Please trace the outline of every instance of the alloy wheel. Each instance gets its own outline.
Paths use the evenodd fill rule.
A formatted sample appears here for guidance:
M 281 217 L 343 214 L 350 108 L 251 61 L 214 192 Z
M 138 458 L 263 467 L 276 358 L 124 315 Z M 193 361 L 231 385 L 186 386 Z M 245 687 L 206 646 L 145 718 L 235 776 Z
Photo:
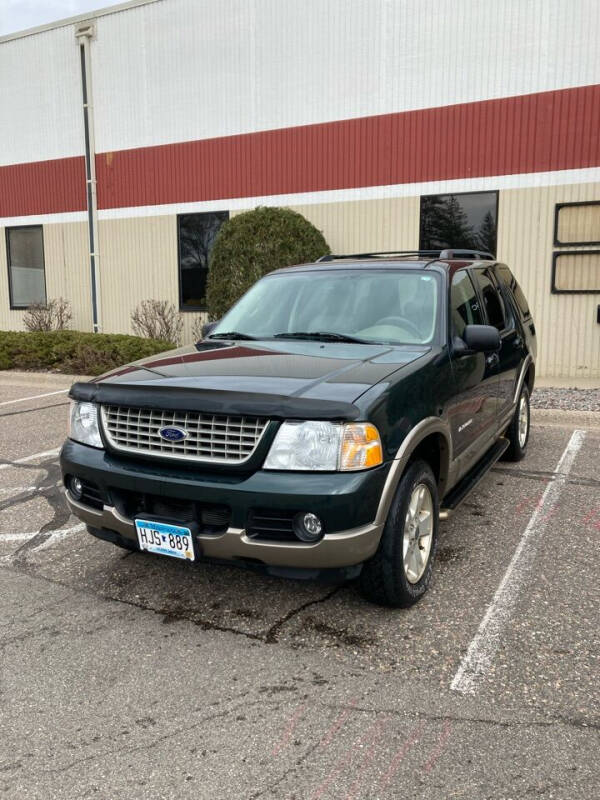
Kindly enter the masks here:
M 522 450 L 525 446 L 527 440 L 529 424 L 529 416 L 526 396 L 522 394 L 520 399 L 518 415 L 518 439 L 519 445 Z
M 433 537 L 433 499 L 429 489 L 424 483 L 419 483 L 412 492 L 405 519 L 403 541 L 403 561 L 406 578 L 411 584 L 415 584 L 422 578 L 428 563 Z

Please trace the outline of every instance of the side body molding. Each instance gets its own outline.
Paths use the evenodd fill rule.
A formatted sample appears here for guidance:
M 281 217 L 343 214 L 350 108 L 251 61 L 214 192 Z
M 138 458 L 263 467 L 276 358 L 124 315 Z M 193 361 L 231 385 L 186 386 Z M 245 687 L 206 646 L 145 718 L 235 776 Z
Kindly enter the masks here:
M 441 449 L 440 456 L 440 500 L 450 487 L 451 482 L 452 456 L 452 445 L 449 426 L 444 420 L 438 417 L 427 417 L 416 425 L 405 438 L 395 456 L 385 482 L 375 521 L 379 525 L 383 525 L 387 518 L 390 506 L 400 479 L 409 460 L 416 447 L 427 437 L 432 434 L 441 434 L 444 445 Z
M 529 367 L 533 362 L 532 356 L 529 353 L 524 360 L 519 377 L 516 384 L 515 388 L 515 392 L 513 398 L 513 405 L 516 406 L 519 398 L 526 374 L 527 374 Z
M 510 421 L 515 411 L 524 382 L 530 366 L 534 363 L 530 354 L 528 354 L 522 364 L 519 376 L 515 384 L 514 394 L 512 400 L 512 405 L 509 411 L 500 421 L 500 430 L 503 430 Z

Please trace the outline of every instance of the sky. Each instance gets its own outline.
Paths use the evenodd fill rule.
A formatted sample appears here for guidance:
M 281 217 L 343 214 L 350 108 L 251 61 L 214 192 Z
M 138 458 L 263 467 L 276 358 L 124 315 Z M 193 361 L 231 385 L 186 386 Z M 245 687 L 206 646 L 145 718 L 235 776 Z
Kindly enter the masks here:
M 51 22 L 68 17 L 88 12 L 95 9 L 102 8 L 122 2 L 122 0 L 0 0 L 0 36 Z

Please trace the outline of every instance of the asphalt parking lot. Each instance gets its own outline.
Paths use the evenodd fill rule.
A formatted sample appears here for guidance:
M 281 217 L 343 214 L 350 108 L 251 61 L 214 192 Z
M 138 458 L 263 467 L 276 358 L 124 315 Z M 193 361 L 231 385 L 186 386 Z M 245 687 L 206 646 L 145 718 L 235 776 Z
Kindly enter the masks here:
M 450 521 L 443 523 L 435 580 L 427 596 L 409 611 L 391 611 L 366 605 L 352 585 L 337 587 L 279 580 L 217 565 L 185 565 L 149 555 L 130 554 L 92 538 L 69 513 L 61 493 L 57 453 L 66 433 L 67 377 L 34 378 L 0 373 L 0 796 L 11 798 L 296 798 L 436 798 L 592 798 L 600 795 L 600 424 L 592 413 L 582 420 L 561 412 L 535 414 L 528 457 L 518 464 L 498 463 Z

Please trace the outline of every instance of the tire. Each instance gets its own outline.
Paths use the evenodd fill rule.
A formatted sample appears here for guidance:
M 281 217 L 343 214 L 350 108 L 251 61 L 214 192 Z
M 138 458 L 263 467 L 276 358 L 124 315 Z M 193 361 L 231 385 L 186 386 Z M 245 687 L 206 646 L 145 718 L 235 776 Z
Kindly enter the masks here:
M 409 465 L 401 479 L 392 502 L 378 549 L 373 558 L 364 564 L 359 580 L 359 588 L 365 598 L 376 604 L 395 608 L 412 606 L 424 595 L 430 583 L 437 546 L 439 522 L 439 502 L 436 482 L 430 466 L 422 459 Z M 420 517 L 422 523 L 415 529 L 410 527 L 409 508 L 416 492 L 423 486 L 428 491 L 421 493 L 424 500 Z M 414 557 L 426 561 L 418 566 L 423 569 L 421 575 L 410 566 L 415 564 Z M 411 539 L 410 552 L 404 548 L 405 534 Z M 425 524 L 426 518 L 422 515 L 426 510 L 430 511 L 431 525 Z M 430 529 L 430 534 L 427 538 L 421 533 Z
M 529 392 L 528 387 L 524 385 L 521 391 L 515 412 L 508 428 L 505 434 L 505 438 L 509 439 L 509 446 L 503 456 L 503 460 L 516 462 L 522 459 L 526 453 L 530 430 L 530 411 Z M 523 410 L 525 417 L 525 421 L 526 427 L 524 431 L 521 427 L 521 414 Z

